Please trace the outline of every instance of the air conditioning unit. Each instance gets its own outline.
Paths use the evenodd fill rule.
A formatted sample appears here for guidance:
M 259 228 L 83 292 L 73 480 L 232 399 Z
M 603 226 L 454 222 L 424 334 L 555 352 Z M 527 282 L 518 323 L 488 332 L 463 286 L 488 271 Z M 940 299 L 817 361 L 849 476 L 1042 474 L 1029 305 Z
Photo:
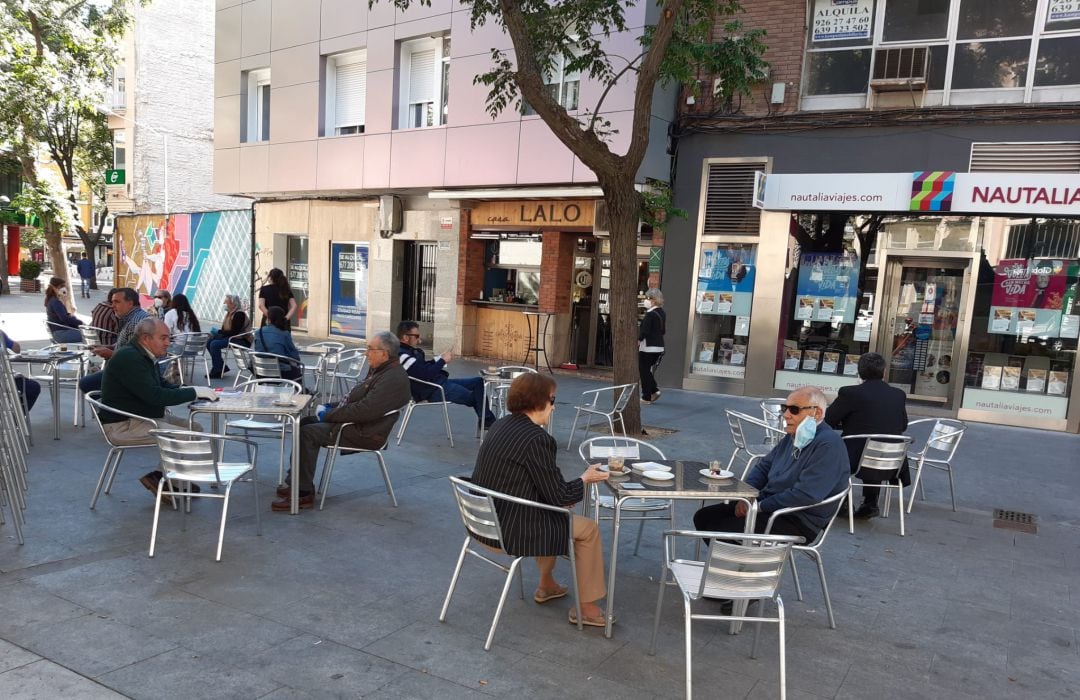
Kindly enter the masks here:
M 870 81 L 870 88 L 876 92 L 926 90 L 930 55 L 928 47 L 906 47 L 904 48 L 875 49 L 873 74 Z
M 383 195 L 379 198 L 378 221 L 378 229 L 382 237 L 388 238 L 402 230 L 403 224 L 403 211 L 402 200 L 398 197 L 391 195 Z

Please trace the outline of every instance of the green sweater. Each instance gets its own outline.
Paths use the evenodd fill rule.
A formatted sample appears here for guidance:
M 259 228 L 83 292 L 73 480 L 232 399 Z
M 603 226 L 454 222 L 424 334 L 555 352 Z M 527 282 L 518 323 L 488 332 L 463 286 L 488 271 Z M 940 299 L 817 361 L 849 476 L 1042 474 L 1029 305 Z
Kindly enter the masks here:
M 193 388 L 180 388 L 165 382 L 162 378 L 156 362 L 147 350 L 135 342 L 117 350 L 106 364 L 102 379 L 101 400 L 103 404 L 140 416 L 156 419 L 164 416 L 166 407 L 193 401 L 197 398 Z M 116 414 L 102 412 L 100 416 L 102 423 L 120 422 L 128 419 Z

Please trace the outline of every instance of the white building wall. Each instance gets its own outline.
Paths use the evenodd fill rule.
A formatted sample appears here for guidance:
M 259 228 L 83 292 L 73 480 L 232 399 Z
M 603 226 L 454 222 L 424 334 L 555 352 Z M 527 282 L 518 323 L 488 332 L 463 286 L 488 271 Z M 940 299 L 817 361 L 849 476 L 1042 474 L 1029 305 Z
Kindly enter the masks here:
M 215 0 L 156 0 L 146 7 L 135 5 L 134 44 L 134 66 L 128 66 L 128 118 L 168 133 L 169 207 L 172 212 L 195 212 L 250 207 L 250 200 L 213 194 L 214 42 Z M 164 145 L 162 137 L 145 127 L 128 124 L 131 192 L 137 213 L 164 212 Z

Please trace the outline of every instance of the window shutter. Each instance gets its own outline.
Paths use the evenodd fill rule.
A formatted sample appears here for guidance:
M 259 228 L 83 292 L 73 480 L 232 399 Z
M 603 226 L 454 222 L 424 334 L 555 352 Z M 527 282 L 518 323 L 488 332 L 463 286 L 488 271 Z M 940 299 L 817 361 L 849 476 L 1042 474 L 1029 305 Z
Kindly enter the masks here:
M 437 58 L 435 48 L 411 52 L 410 60 L 409 85 L 409 103 L 435 102 L 434 67 Z
M 337 127 L 363 125 L 365 121 L 366 89 L 366 61 L 358 61 L 349 63 L 337 65 L 336 72 L 335 118 Z
M 1023 172 L 1076 173 L 1080 172 L 1080 142 L 1007 142 L 1003 143 L 972 143 L 969 172 Z
M 767 165 L 765 161 L 756 163 L 709 163 L 708 170 L 702 226 L 702 235 L 759 234 L 760 211 L 752 205 L 754 187 L 754 173 L 765 169 Z

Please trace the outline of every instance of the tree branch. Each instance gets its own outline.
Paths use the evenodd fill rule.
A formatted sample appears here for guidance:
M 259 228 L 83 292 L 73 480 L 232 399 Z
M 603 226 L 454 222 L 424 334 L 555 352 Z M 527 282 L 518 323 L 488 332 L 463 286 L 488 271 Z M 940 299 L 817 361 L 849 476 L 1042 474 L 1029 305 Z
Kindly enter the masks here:
M 647 54 L 643 52 L 635 58 L 627 62 L 627 66 L 614 75 L 608 82 L 598 100 L 593 110 L 593 115 L 587 127 L 589 131 L 593 130 L 599 117 L 601 107 L 610 91 L 621 77 L 629 70 L 636 70 L 633 66 Z

